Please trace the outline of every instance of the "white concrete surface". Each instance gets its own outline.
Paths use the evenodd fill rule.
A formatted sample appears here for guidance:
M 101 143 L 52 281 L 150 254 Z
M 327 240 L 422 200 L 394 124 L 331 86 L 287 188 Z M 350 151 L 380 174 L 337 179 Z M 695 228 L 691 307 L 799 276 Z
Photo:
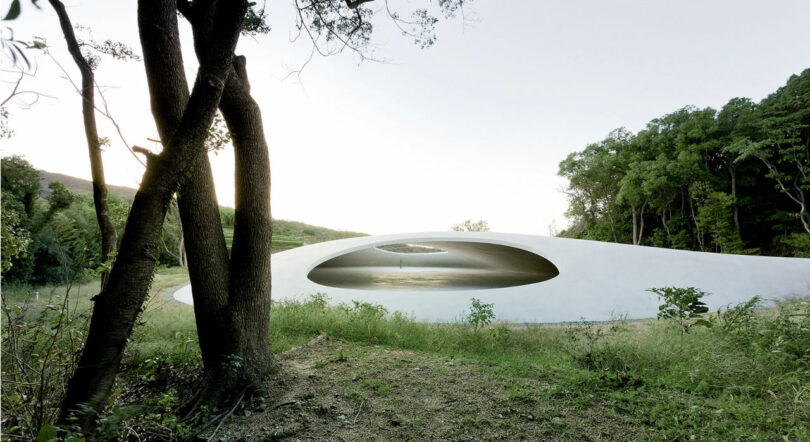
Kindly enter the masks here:
M 460 318 L 474 296 L 486 303 L 493 303 L 497 319 L 515 322 L 560 322 L 584 320 L 598 321 L 609 320 L 613 314 L 627 314 L 632 319 L 655 317 L 660 301 L 648 288 L 670 286 L 685 287 L 694 286 L 711 294 L 704 299 L 711 309 L 748 300 L 756 294 L 771 300 L 810 295 L 810 259 L 744 256 L 684 251 L 590 241 L 518 234 L 441 232 L 359 237 L 305 246 L 273 255 L 273 295 L 274 300 L 305 299 L 313 293 L 326 293 L 333 304 L 348 303 L 355 300 L 380 304 L 392 311 L 400 311 L 424 321 L 452 321 Z M 525 250 L 545 258 L 559 270 L 559 275 L 541 282 L 509 287 L 482 289 L 466 289 L 440 288 L 435 290 L 415 289 L 369 290 L 328 287 L 311 281 L 307 276 L 314 268 L 328 260 L 352 252 L 388 244 L 427 242 L 470 242 L 503 245 Z M 191 288 L 187 286 L 174 293 L 177 300 L 191 305 Z

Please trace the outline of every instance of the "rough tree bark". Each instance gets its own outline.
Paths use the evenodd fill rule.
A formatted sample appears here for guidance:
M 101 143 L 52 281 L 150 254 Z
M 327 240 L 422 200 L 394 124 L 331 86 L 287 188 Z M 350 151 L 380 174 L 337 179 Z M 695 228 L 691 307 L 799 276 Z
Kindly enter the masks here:
M 82 54 L 70 20 L 63 3 L 58 0 L 48 0 L 56 12 L 70 53 L 81 74 L 82 113 L 91 166 L 94 204 L 101 235 L 101 261 L 105 264 L 116 249 L 118 236 L 110 215 L 107 196 L 107 189 L 101 152 L 100 140 L 97 130 L 95 115 L 94 92 L 95 83 L 93 70 Z M 104 271 L 101 275 L 101 285 L 102 289 L 106 286 L 110 271 Z
M 244 57 L 235 57 L 220 103 L 220 108 L 232 137 L 235 150 L 236 209 L 232 248 L 229 258 L 225 246 L 210 167 L 207 161 L 201 161 L 192 177 L 178 193 L 181 218 L 186 227 L 184 231 L 199 337 L 205 372 L 205 382 L 195 405 L 216 406 L 243 389 L 261 390 L 263 379 L 277 368 L 268 339 L 271 290 L 270 247 L 271 242 L 270 175 L 269 158 L 259 107 L 250 95 Z M 210 22 L 203 3 L 188 4 L 180 2 L 180 10 L 192 25 L 198 57 L 208 44 Z M 240 360 L 236 376 L 224 374 L 223 369 L 233 370 L 232 357 Z
M 174 133 L 159 155 L 149 155 L 145 174 L 133 202 L 119 252 L 106 286 L 96 297 L 88 335 L 77 370 L 70 379 L 58 421 L 62 425 L 75 424 L 86 433 L 94 431 L 96 415 L 103 407 L 111 391 L 127 339 L 142 308 L 154 270 L 161 229 L 171 197 L 196 162 L 205 155 L 204 141 L 213 119 L 227 77 L 247 6 L 245 1 L 217 2 L 211 31 L 218 37 L 211 40 L 200 65 L 193 89 Z M 138 7 L 138 23 L 153 112 L 156 119 L 165 114 L 174 97 L 160 88 L 160 84 L 185 81 L 174 1 L 140 0 Z
M 243 373 L 252 384 L 277 368 L 268 342 L 271 296 L 271 219 L 270 196 L 271 184 L 269 155 L 259 105 L 252 99 L 246 69 L 246 60 L 242 55 L 233 59 L 233 69 L 229 76 L 220 103 L 220 109 L 233 138 L 235 153 L 235 175 L 236 179 L 235 220 L 230 264 L 229 305 L 238 340 L 233 343 L 237 355 L 245 359 L 247 372 Z

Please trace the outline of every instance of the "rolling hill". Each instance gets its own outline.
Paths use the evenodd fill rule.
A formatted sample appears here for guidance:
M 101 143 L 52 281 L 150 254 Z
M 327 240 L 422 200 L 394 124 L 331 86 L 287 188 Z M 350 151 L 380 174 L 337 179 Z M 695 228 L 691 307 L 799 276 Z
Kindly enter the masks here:
M 361 236 L 365 236 L 367 234 L 355 232 L 335 230 L 324 227 L 311 225 L 296 221 L 281 220 L 273 219 L 273 239 L 272 243 L 273 253 L 305 245 L 338 239 Z M 40 170 L 40 182 L 43 198 L 49 194 L 48 184 L 53 181 L 58 181 L 65 185 L 68 189 L 77 194 L 92 195 L 92 185 L 91 181 L 67 175 Z M 110 186 L 107 191 L 130 203 L 134 198 L 137 189 L 123 186 Z M 226 242 L 229 248 L 233 234 L 233 227 L 223 226 Z M 222 210 L 232 210 L 223 206 Z

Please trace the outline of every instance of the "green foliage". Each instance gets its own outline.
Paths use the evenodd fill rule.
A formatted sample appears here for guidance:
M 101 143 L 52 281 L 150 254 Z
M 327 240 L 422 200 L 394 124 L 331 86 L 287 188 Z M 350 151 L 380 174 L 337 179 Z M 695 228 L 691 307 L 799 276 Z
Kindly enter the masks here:
M 708 312 L 708 307 L 701 300 L 707 293 L 693 287 L 682 288 L 674 287 L 664 287 L 662 288 L 652 288 L 647 290 L 659 296 L 665 302 L 659 308 L 658 319 L 668 319 L 673 320 L 678 323 L 683 333 L 687 333 L 692 326 L 697 325 L 702 325 L 708 327 L 712 327 L 711 323 L 701 318 L 703 314 Z
M 54 212 L 62 210 L 70 206 L 76 198 L 76 195 L 72 192 L 63 184 L 57 181 L 53 181 L 48 184 L 51 193 L 48 195 L 47 200 L 49 204 L 50 210 Z
M 695 218 L 699 240 L 704 250 L 710 250 L 723 253 L 742 253 L 743 245 L 738 232 L 733 223 L 733 209 L 736 203 L 734 197 L 723 192 L 714 191 L 709 183 L 701 181 L 690 186 L 690 194 L 697 207 L 697 214 Z M 708 248 L 704 236 L 707 232 L 713 248 Z
M 260 9 L 256 4 L 250 4 L 245 17 L 242 31 L 243 35 L 253 36 L 254 37 L 261 34 L 266 34 L 270 32 L 271 28 L 266 22 L 267 16 L 264 3 Z
M 310 296 L 309 304 L 321 309 L 325 309 L 329 301 L 329 297 L 324 293 L 317 293 Z
M 113 259 L 101 263 L 101 241 L 89 182 L 74 178 L 45 173 L 49 191 L 46 198 L 38 198 L 40 174 L 20 157 L 3 157 L 2 232 L 2 278 L 5 283 L 51 284 L 64 282 L 65 266 L 69 278 L 80 270 L 90 276 L 110 267 Z M 291 221 L 273 220 L 274 235 L 271 246 L 274 252 L 319 242 L 363 235 L 359 233 L 338 231 Z M 164 221 L 157 251 L 158 265 L 163 266 L 180 266 L 182 231 L 176 203 L 172 203 Z M 119 233 L 123 232 L 131 205 L 111 192 L 117 192 L 123 195 L 134 195 L 134 189 L 111 187 L 108 197 L 108 205 L 112 222 Z M 219 207 L 226 243 L 230 248 L 235 220 L 235 211 L 231 208 Z M 215 141 L 221 147 L 230 140 L 224 126 L 216 130 Z
M 733 333 L 750 329 L 755 319 L 755 310 L 762 301 L 760 296 L 755 296 L 748 301 L 740 303 L 733 307 L 729 306 L 727 308 L 718 310 L 717 315 L 718 321 L 722 330 L 727 333 Z
M 559 174 L 569 180 L 570 184 L 567 193 L 569 200 L 568 216 L 581 222 L 584 228 L 583 238 L 608 241 L 619 241 L 619 229 L 614 220 L 619 219 L 618 195 L 622 176 L 627 168 L 627 162 L 623 154 L 627 151 L 627 147 L 632 141 L 632 134 L 623 129 L 617 129 L 610 133 L 605 140 L 589 145 L 581 152 L 573 152 L 559 165 Z
M 465 317 L 465 322 L 471 326 L 477 331 L 479 329 L 490 324 L 495 319 L 494 308 L 493 310 L 494 304 L 482 304 L 478 298 L 471 298 L 471 304 L 468 312 Z
M 351 307 L 345 305 L 341 306 L 344 310 L 358 320 L 367 321 L 374 321 L 382 319 L 388 313 L 387 309 L 380 305 L 353 300 Z M 313 300 L 315 302 L 319 301 Z
M 85 312 L 77 312 L 67 293 L 69 289 L 54 299 L 36 301 L 33 291 L 26 287 L 15 287 L 5 286 L 3 290 L 3 319 L 2 338 L 3 380 L 2 411 L 4 418 L 4 433 L 28 440 L 56 440 L 55 429 L 49 425 L 54 422 L 64 393 L 63 384 L 66 379 L 65 375 L 75 370 L 82 345 L 86 336 L 88 317 Z M 19 303 L 8 303 L 6 299 L 21 298 L 25 301 Z
M 226 355 L 226 360 L 222 362 L 222 367 L 225 372 L 230 377 L 235 379 L 241 371 L 242 366 L 244 365 L 244 361 L 242 357 L 234 354 Z
M 220 112 L 218 111 L 215 115 L 212 125 L 209 127 L 208 134 L 205 141 L 206 149 L 210 152 L 214 152 L 215 154 L 225 149 L 231 142 L 232 137 Z M 231 225 L 233 225 L 233 221 L 231 219 Z M 230 213 L 234 213 L 232 209 Z
M 801 256 L 803 243 L 781 239 L 797 233 L 810 233 L 810 218 L 805 201 L 810 199 L 810 74 L 810 69 L 789 79 L 786 85 L 759 103 L 743 98 L 733 98 L 718 112 L 711 108 L 701 109 L 689 106 L 650 121 L 645 129 L 634 134 L 622 129 L 615 130 L 604 139 L 568 156 L 559 166 L 559 174 L 569 180 L 567 194 L 569 202 L 568 215 L 574 224 L 562 235 L 579 238 L 728 253 L 758 253 Z
M 735 306 L 704 317 L 716 324 L 711 328 L 694 328 L 686 335 L 667 321 L 629 321 L 625 315 L 616 315 L 610 323 L 580 323 L 572 325 L 523 325 L 495 324 L 482 333 L 463 323 L 447 324 L 421 323 L 396 312 L 383 314 L 372 304 L 361 303 L 330 307 L 325 293 L 300 302 L 275 302 L 271 311 L 270 344 L 276 353 L 305 343 L 321 333 L 347 341 L 347 350 L 331 354 L 319 367 L 349 361 L 361 369 L 367 358 L 357 355 L 378 347 L 390 358 L 392 348 L 416 351 L 408 357 L 442 356 L 447 367 L 468 365 L 486 381 L 482 387 L 503 399 L 538 407 L 534 417 L 542 421 L 558 415 L 588 421 L 594 416 L 580 413 L 590 409 L 614 428 L 634 428 L 639 439 L 710 440 L 806 440 L 810 435 L 807 430 L 810 414 L 810 300 L 782 302 L 775 309 L 759 310 L 750 302 L 739 305 L 742 314 L 724 317 Z M 159 431 L 164 440 L 184 434 L 184 426 L 205 420 L 205 412 L 187 422 L 175 421 L 181 392 L 171 384 L 179 379 L 194 385 L 189 373 L 200 363 L 192 308 L 171 303 L 161 303 L 160 289 L 178 285 L 186 278 L 180 271 L 163 269 L 155 280 L 153 297 L 128 346 L 119 385 L 128 384 L 139 393 L 148 385 L 148 395 L 120 396 L 101 418 L 104 437 L 117 441 L 142 430 Z M 394 384 L 367 377 L 345 392 L 347 399 L 356 400 L 355 408 L 365 399 L 407 394 Z M 10 307 L 26 302 L 27 291 L 7 286 L 2 293 Z M 97 291 L 97 285 L 83 288 L 77 300 L 79 313 L 90 308 L 89 297 Z M 9 419 L 12 397 L 3 383 L 3 417 Z M 3 357 L 4 382 L 13 359 Z M 26 440 L 35 440 L 37 429 L 25 431 Z M 4 423 L 4 433 L 17 424 L 9 420 Z M 40 300 L 52 296 L 43 291 Z M 10 349 L 4 339 L 3 352 Z M 373 373 L 379 366 L 367 366 Z M 18 427 L 12 435 L 23 434 Z
M 793 256 L 798 257 L 810 258 L 810 233 L 793 233 L 779 238 L 778 239 L 781 243 L 789 247 Z
M 221 222 L 224 227 L 228 227 L 233 228 L 235 223 L 235 209 L 228 207 L 219 207 L 220 217 Z
M 505 349 L 510 336 L 512 332 L 510 328 L 505 325 L 500 325 L 489 329 L 490 337 L 493 340 L 494 344 L 501 347 Z
M 451 228 L 452 231 L 463 232 L 489 232 L 490 228 L 486 220 L 473 221 L 469 219 L 461 223 L 453 225 Z
M 43 284 L 64 282 L 66 274 L 69 279 L 77 272 L 97 273 L 102 267 L 109 267 L 111 262 L 101 263 L 101 239 L 92 196 L 74 193 L 61 182 L 51 181 L 48 186 L 50 192 L 46 199 L 36 198 L 39 187 L 39 174 L 19 157 L 3 158 L 4 172 L 10 170 L 8 177 L 4 175 L 3 194 L 3 278 L 4 282 Z M 169 210 L 161 235 L 161 246 L 158 250 L 158 261 L 165 265 L 176 265 L 181 233 L 177 213 Z M 129 203 L 112 194 L 108 194 L 108 204 L 112 222 L 118 232 L 123 232 L 130 207 Z M 28 209 L 24 207 L 23 199 L 34 197 Z M 7 181 L 13 181 L 8 187 L 16 193 L 7 192 L 5 188 Z M 36 193 L 31 189 L 36 178 Z M 14 179 L 16 175 L 24 178 Z
M 45 424 L 40 430 L 37 434 L 36 442 L 43 442 L 58 441 L 58 433 L 56 428 L 49 424 Z
M 2 231 L 0 233 L 0 238 L 2 238 L 2 273 L 5 274 L 13 265 L 13 261 L 26 253 L 30 240 L 30 232 L 23 226 L 24 213 L 22 204 L 12 197 L 3 190 L 1 199 L 2 207 L 0 211 Z
M 12 198 L 19 202 L 23 205 L 25 213 L 30 216 L 34 203 L 40 192 L 40 177 L 38 171 L 29 163 L 23 158 L 19 156 L 12 156 L 10 157 L 3 157 L 1 161 L 2 167 L 0 178 L 2 190 L 5 196 Z

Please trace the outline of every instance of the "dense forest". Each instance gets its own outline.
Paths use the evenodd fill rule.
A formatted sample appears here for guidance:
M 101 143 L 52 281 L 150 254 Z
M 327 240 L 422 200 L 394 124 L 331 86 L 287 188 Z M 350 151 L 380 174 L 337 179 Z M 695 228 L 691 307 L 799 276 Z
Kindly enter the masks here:
M 701 251 L 788 256 L 810 256 L 810 215 L 808 209 L 810 190 L 810 68 L 799 75 L 792 76 L 784 86 L 757 103 L 747 98 L 733 98 L 719 110 L 688 106 L 649 122 L 646 128 L 634 134 L 622 128 L 614 130 L 604 139 L 568 156 L 559 166 L 559 174 L 570 181 L 566 191 L 569 201 L 568 216 L 574 223 L 560 235 L 576 238 Z
M 89 181 L 38 171 L 21 156 L 2 157 L 2 283 L 26 283 L 35 285 L 64 283 L 77 277 L 93 277 L 102 269 L 112 264 L 101 262 L 101 239 Z M 293 221 L 273 220 L 272 251 L 276 252 L 312 243 L 361 235 L 360 233 L 337 231 Z M 158 261 L 159 266 L 185 266 L 185 252 L 182 239 L 182 228 L 176 203 L 172 201 L 161 233 Z M 108 197 L 111 216 L 117 231 L 123 233 L 134 189 L 112 186 Z M 220 207 L 220 216 L 228 247 L 233 235 L 235 213 L 233 208 Z

